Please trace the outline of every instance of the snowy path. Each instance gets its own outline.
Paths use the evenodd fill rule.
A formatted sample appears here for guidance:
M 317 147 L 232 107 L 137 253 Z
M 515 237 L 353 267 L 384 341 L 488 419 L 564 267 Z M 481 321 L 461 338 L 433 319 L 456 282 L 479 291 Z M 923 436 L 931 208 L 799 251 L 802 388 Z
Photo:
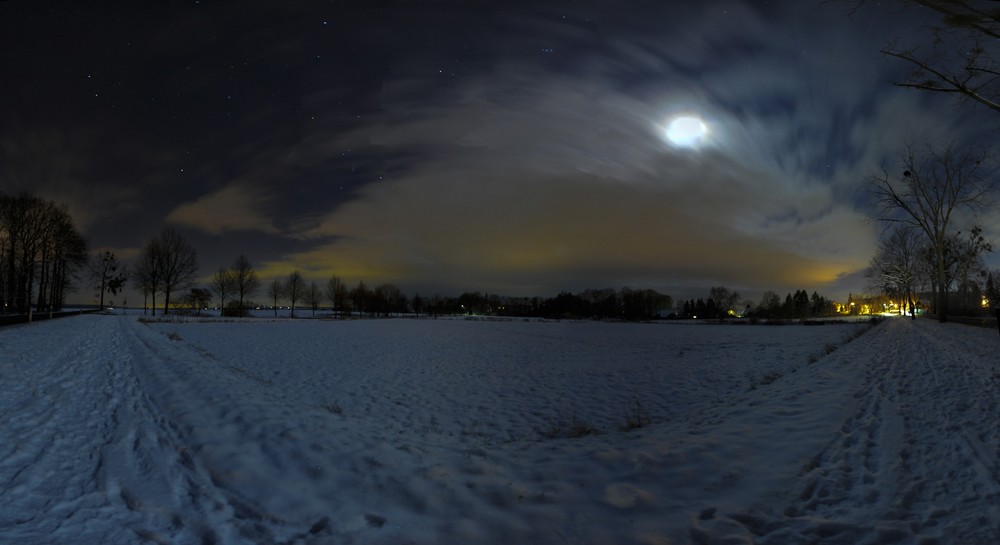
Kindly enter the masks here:
M 855 368 L 864 378 L 852 410 L 826 446 L 804 464 L 801 474 L 786 501 L 730 514 L 729 522 L 742 527 L 742 531 L 732 532 L 756 543 L 831 543 L 856 544 L 923 543 L 990 544 L 1000 541 L 1000 392 L 1000 345 L 993 331 L 925 321 L 893 320 L 865 338 L 869 346 Z
M 55 321 L 50 328 L 20 327 L 12 330 L 18 335 L 18 343 L 31 349 L 22 351 L 4 349 L 5 362 L 0 377 L 2 388 L 0 419 L 4 439 L 0 446 L 0 542 L 47 543 L 217 542 L 216 530 L 229 527 L 232 510 L 188 452 L 187 440 L 170 423 L 149 396 L 137 376 L 137 366 L 163 363 L 151 352 L 139 349 L 132 323 L 109 317 Z
M 714 543 L 995 543 L 1000 529 L 1000 427 L 998 400 L 1000 339 L 990 330 L 924 321 L 891 320 L 811 365 L 805 357 L 845 331 L 820 328 L 697 328 L 658 326 L 439 323 L 412 321 L 339 323 L 141 324 L 128 317 L 92 316 L 0 329 L 0 543 L 342 544 L 397 543 L 619 543 L 623 544 Z M 524 432 L 558 414 L 561 406 L 603 429 L 593 436 L 549 438 Z M 634 398 L 656 411 L 656 422 L 628 433 L 614 428 L 622 406 Z M 743 368 L 728 362 L 732 354 L 751 354 L 758 369 L 782 369 L 783 377 L 748 392 Z M 690 344 L 702 333 L 729 337 L 712 348 Z

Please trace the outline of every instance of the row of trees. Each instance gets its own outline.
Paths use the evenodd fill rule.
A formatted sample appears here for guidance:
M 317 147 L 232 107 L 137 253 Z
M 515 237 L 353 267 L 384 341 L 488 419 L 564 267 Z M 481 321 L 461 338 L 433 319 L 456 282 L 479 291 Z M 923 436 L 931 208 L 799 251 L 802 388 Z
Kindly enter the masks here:
M 783 300 L 776 292 L 768 290 L 764 293 L 759 303 L 755 305 L 750 301 L 741 301 L 740 294 L 721 285 L 710 289 L 709 297 L 687 300 L 682 306 L 680 317 L 687 318 L 721 319 L 736 315 L 745 315 L 756 318 L 777 319 L 801 319 L 835 314 L 837 310 L 834 302 L 814 292 L 810 296 L 806 290 L 798 290 L 794 293 L 788 293 Z
M 35 312 L 60 310 L 65 302 L 66 294 L 73 289 L 73 281 L 85 270 L 99 294 L 101 308 L 106 293 L 116 294 L 125 287 L 129 275 L 111 250 L 88 257 L 87 241 L 76 228 L 66 208 L 44 199 L 27 194 L 12 196 L 0 194 L 0 301 L 3 313 L 27 314 L 29 318 Z M 192 246 L 178 233 L 166 227 L 157 237 L 150 241 L 135 264 L 131 275 L 142 292 L 153 297 L 154 307 L 156 293 L 164 293 L 165 308 L 169 307 L 171 294 L 190 286 L 197 272 L 196 254 Z
M 924 35 L 915 44 L 897 40 L 881 49 L 884 55 L 901 61 L 911 69 L 907 77 L 895 85 L 936 93 L 952 94 L 1000 113 L 1000 63 L 994 57 L 1000 53 L 995 44 L 1000 37 L 1000 11 L 992 0 L 898 0 L 898 3 L 927 10 L 939 18 L 940 24 L 920 29 Z M 823 0 L 827 2 L 840 1 L 852 5 L 851 16 L 856 15 L 869 0 Z M 876 0 L 875 5 L 883 4 Z
M 992 293 L 998 280 L 984 270 L 982 256 L 993 248 L 975 223 L 979 213 L 993 205 L 996 168 L 995 156 L 988 146 L 964 147 L 951 143 L 942 146 L 906 144 L 897 163 L 871 178 L 880 219 L 890 224 L 867 273 L 875 286 L 913 309 L 919 293 L 930 291 L 933 310 L 942 322 L 947 320 L 953 298 L 965 313 L 978 306 L 982 294 L 991 305 L 1000 306 L 1000 297 Z M 939 16 L 942 24 L 929 29 L 924 43 L 915 45 L 896 42 L 882 49 L 883 54 L 908 64 L 913 70 L 896 85 L 937 93 L 952 94 L 1000 113 L 1000 59 L 995 58 L 1000 52 L 995 45 L 1000 35 L 1000 11 L 990 6 L 996 2 L 957 0 L 900 0 L 900 3 L 929 10 Z M 755 312 L 767 315 L 799 316 L 829 312 L 832 305 L 815 293 L 810 297 L 803 289 L 782 299 L 772 291 L 765 294 Z M 551 312 L 579 315 L 593 314 L 608 315 L 641 315 L 649 310 L 641 305 L 629 307 L 642 310 L 633 314 L 623 310 L 622 298 L 592 300 L 585 296 L 563 293 L 543 305 Z M 708 315 L 728 312 L 734 304 L 722 293 L 686 303 L 684 314 Z M 511 304 L 509 310 L 538 313 L 543 306 L 536 298 L 529 303 Z M 868 0 L 839 0 L 852 6 L 851 15 L 858 13 Z
M 708 299 L 697 298 L 685 301 L 680 316 L 684 318 L 693 318 L 716 319 L 743 313 L 743 309 L 738 308 L 740 304 L 740 296 L 738 292 L 730 290 L 723 286 L 711 287 Z M 746 303 L 745 307 L 750 308 L 750 303 Z
M 208 287 L 220 300 L 221 308 L 241 316 L 246 313 L 247 303 L 260 287 L 260 281 L 250 262 L 244 254 L 240 254 L 229 268 L 220 268 L 212 278 Z M 232 302 L 231 308 L 226 306 L 226 301 L 231 298 L 235 298 Z
M 76 272 L 87 263 L 87 243 L 75 226 L 67 210 L 50 201 L 27 194 L 16 196 L 0 195 L 0 299 L 5 313 L 31 314 L 36 311 L 53 311 L 61 308 Z
M 148 242 L 133 265 L 132 276 L 135 285 L 144 295 L 144 307 L 148 297 L 152 299 L 151 311 L 155 314 L 157 292 L 164 295 L 164 313 L 169 308 L 171 295 L 189 287 L 193 284 L 198 270 L 196 249 L 173 228 L 166 227 L 156 236 Z
M 412 312 L 418 315 L 468 314 L 487 315 L 563 317 L 639 320 L 657 316 L 662 311 L 673 307 L 672 297 L 652 290 L 614 289 L 586 290 L 577 294 L 564 292 L 552 298 L 529 297 L 507 297 L 468 291 L 457 297 L 434 296 L 426 298 L 417 293 L 410 299 L 396 284 L 384 283 L 371 288 L 362 280 L 352 288 L 337 276 L 331 276 L 322 288 L 315 281 L 307 283 L 297 269 L 284 278 L 274 278 L 265 287 L 265 293 L 275 314 L 281 303 L 288 302 L 291 316 L 303 305 L 314 313 L 322 307 L 331 308 L 336 315 L 355 314 L 378 316 Z M 255 296 L 261 285 L 248 260 L 241 254 L 230 268 L 220 269 L 212 278 L 209 288 L 217 297 L 226 314 L 245 315 L 251 297 Z
M 625 287 L 616 290 L 612 288 L 588 289 L 576 294 L 563 292 L 552 298 L 499 298 L 498 302 L 505 314 L 514 316 L 577 317 L 601 319 L 618 319 L 630 321 L 644 320 L 656 317 L 663 312 L 673 308 L 673 300 L 671 296 L 651 289 L 636 289 Z M 496 305 L 489 305 L 490 310 L 494 309 Z
M 977 223 L 978 214 L 992 205 L 997 165 L 993 151 L 987 146 L 962 146 L 952 143 L 943 146 L 907 144 L 894 166 L 872 177 L 875 197 L 881 213 L 879 219 L 889 225 L 866 273 L 873 285 L 905 303 L 912 313 L 920 293 L 930 290 L 932 306 L 940 321 L 947 321 L 952 299 L 956 299 L 964 313 L 980 306 L 975 295 L 985 290 L 988 279 L 981 256 L 993 250 Z M 939 18 L 940 24 L 922 30 L 927 33 L 911 43 L 897 41 L 883 48 L 882 53 L 909 66 L 908 76 L 895 85 L 928 92 L 949 94 L 1000 113 L 1000 51 L 995 45 L 1000 35 L 1000 11 L 989 2 L 970 0 L 900 0 L 901 4 L 927 10 Z M 839 0 L 851 4 L 851 16 L 859 13 L 869 0 Z M 994 306 L 1000 302 L 989 297 Z
M 671 297 L 653 290 L 618 289 L 591 289 L 575 294 L 564 292 L 552 298 L 505 297 L 468 291 L 457 297 L 422 297 L 418 292 L 411 299 L 395 284 L 385 283 L 371 288 L 362 280 L 352 288 L 337 276 L 331 276 L 324 286 L 308 282 L 297 269 L 284 278 L 274 278 L 264 286 L 246 255 L 239 255 L 229 267 L 220 268 L 209 281 L 207 289 L 194 286 L 197 269 L 197 257 L 194 249 L 173 229 L 165 228 L 148 243 L 128 274 L 110 251 L 95 257 L 91 262 L 92 279 L 103 300 L 104 292 L 116 293 L 130 276 L 134 286 L 144 294 L 144 308 L 150 308 L 155 316 L 157 295 L 163 294 L 163 313 L 171 309 L 171 295 L 189 289 L 174 301 L 173 305 L 198 310 L 211 304 L 214 295 L 225 315 L 243 316 L 258 305 L 252 300 L 263 290 L 276 316 L 279 307 L 287 301 L 292 317 L 298 308 L 310 308 L 313 315 L 321 308 L 330 308 L 338 315 L 356 314 L 379 316 L 412 312 L 419 315 L 467 314 L 640 320 L 655 317 L 674 305 Z
M 917 306 L 920 294 L 930 292 L 935 312 L 945 316 L 956 309 L 965 316 L 982 313 L 984 297 L 993 305 L 1000 303 L 997 298 L 988 296 L 989 284 L 996 281 L 983 262 L 983 254 L 992 251 L 992 244 L 984 238 L 981 227 L 975 226 L 966 233 L 956 231 L 944 239 L 941 252 L 937 252 L 920 231 L 908 226 L 899 226 L 888 231 L 872 259 L 866 274 L 875 288 L 904 303 L 907 311 L 913 314 Z M 939 267 L 942 263 L 943 276 L 939 274 Z
M 995 308 L 1000 306 L 1000 269 L 995 269 L 986 273 L 986 278 L 981 296 L 985 300 L 986 304 L 985 306 Z
M 407 297 L 399 287 L 389 283 L 370 288 L 362 281 L 352 288 L 335 275 L 321 288 L 315 281 L 307 284 L 299 270 L 282 279 L 274 279 L 264 287 L 247 256 L 240 254 L 228 268 L 219 268 L 206 289 L 194 286 L 198 268 L 196 251 L 175 229 L 165 228 L 148 242 L 128 272 L 110 250 L 87 259 L 86 242 L 73 227 L 67 211 L 51 203 L 31 196 L 0 197 L 0 289 L 5 310 L 19 312 L 60 307 L 74 272 L 86 265 L 103 308 L 105 293 L 115 294 L 123 290 L 128 279 L 144 296 L 144 306 L 156 313 L 157 295 L 162 294 L 164 313 L 173 305 L 200 309 L 210 305 L 214 294 L 226 314 L 245 315 L 263 286 L 276 312 L 280 302 L 289 301 L 293 317 L 300 302 L 314 313 L 326 303 L 338 314 L 357 313 L 383 317 L 394 313 L 465 314 L 641 320 L 652 318 L 673 307 L 672 297 L 654 290 L 618 289 L 590 289 L 577 293 L 563 292 L 552 298 L 506 297 L 469 291 L 457 297 Z M 814 293 L 811 300 L 803 290 L 786 296 L 783 306 L 775 293 L 767 292 L 756 311 L 768 317 L 814 315 L 823 312 L 828 302 Z M 723 287 L 714 287 L 708 299 L 685 302 L 684 315 L 711 317 L 735 307 L 740 295 Z
M 814 291 L 810 296 L 803 288 L 793 293 L 788 293 L 783 300 L 775 292 L 769 291 L 765 292 L 760 303 L 752 312 L 754 316 L 765 318 L 783 318 L 787 319 L 794 318 L 800 319 L 804 318 L 828 316 L 835 314 L 838 310 L 835 303 Z
M 337 314 L 360 313 L 376 316 L 407 312 L 434 314 L 466 314 L 642 320 L 652 318 L 673 307 L 672 297 L 654 290 L 618 289 L 589 289 L 575 294 L 565 291 L 552 298 L 500 296 L 467 291 L 458 297 L 408 297 L 394 284 L 381 284 L 371 289 L 362 281 L 352 288 L 333 275 L 322 288 L 315 282 L 306 283 L 299 270 L 263 286 L 247 256 L 240 254 L 228 268 L 219 268 L 206 289 L 194 286 L 198 268 L 196 250 L 176 230 L 166 227 L 148 242 L 128 271 L 111 251 L 104 251 L 88 259 L 86 242 L 76 230 L 65 208 L 29 195 L 10 197 L 0 195 L 0 299 L 6 312 L 28 313 L 33 309 L 59 309 L 75 272 L 86 266 L 103 309 L 106 293 L 116 294 L 124 289 L 128 280 L 144 295 L 144 306 L 156 313 L 157 295 L 162 295 L 164 313 L 173 303 L 199 309 L 211 304 L 213 294 L 228 315 L 245 315 L 262 286 L 276 311 L 280 302 L 289 301 L 293 317 L 300 302 L 314 312 L 327 303 Z M 708 307 L 731 308 L 740 297 L 719 286 L 712 289 Z M 685 314 L 708 315 L 701 300 L 685 304 Z M 768 295 L 760 307 L 767 308 Z
M 932 311 L 944 322 L 949 316 L 952 289 L 958 291 L 963 314 L 980 305 L 969 306 L 970 292 L 983 290 L 985 279 L 984 254 L 992 251 L 992 244 L 984 236 L 982 227 L 974 224 L 964 232 L 955 225 L 960 221 L 972 222 L 992 204 L 996 170 L 995 155 L 987 148 L 962 148 L 952 144 L 940 148 L 907 146 L 895 167 L 898 174 L 886 169 L 872 178 L 874 191 L 881 213 L 879 219 L 889 224 L 866 273 L 873 286 L 905 302 L 909 311 L 913 312 L 920 293 L 931 292 Z

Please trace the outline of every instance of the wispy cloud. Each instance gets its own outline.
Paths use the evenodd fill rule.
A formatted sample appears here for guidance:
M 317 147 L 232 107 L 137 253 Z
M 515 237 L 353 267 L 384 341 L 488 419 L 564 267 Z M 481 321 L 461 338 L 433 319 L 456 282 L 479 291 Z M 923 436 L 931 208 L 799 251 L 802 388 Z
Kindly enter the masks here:
M 269 218 L 264 213 L 266 197 L 257 190 L 236 184 L 231 184 L 216 192 L 200 197 L 193 202 L 182 204 L 167 216 L 167 221 L 185 225 L 216 235 L 229 231 L 248 231 L 273 234 L 278 232 Z
M 49 103 L 69 105 L 2 142 L 4 191 L 31 190 L 65 203 L 102 246 L 137 249 L 164 221 L 179 225 L 197 243 L 207 267 L 228 263 L 238 252 L 248 253 L 264 276 L 281 276 L 297 268 L 316 280 L 336 273 L 351 281 L 393 281 L 411 290 L 485 289 L 523 294 L 622 284 L 658 287 L 686 297 L 720 282 L 745 291 L 844 288 L 870 258 L 880 228 L 868 220 L 866 180 L 870 170 L 891 160 L 903 139 L 958 139 L 984 127 L 973 111 L 890 84 L 901 68 L 880 57 L 877 49 L 904 27 L 911 13 L 850 19 L 836 10 L 796 1 L 672 3 L 534 3 L 486 2 L 404 6 L 383 12 L 362 7 L 331 17 L 307 10 L 252 6 L 238 19 L 218 5 L 163 9 L 163 21 L 121 54 L 137 71 L 73 72 L 88 92 L 63 96 L 59 87 L 48 86 Z M 674 149 L 662 137 L 667 120 L 680 113 L 702 116 L 711 131 L 706 147 Z M 176 45 L 173 40 L 208 20 L 214 21 L 219 33 Z M 112 41 L 99 41 L 73 59 L 105 55 Z M 76 120 L 55 131 L 63 114 Z M 91 100 L 99 84 L 103 102 Z

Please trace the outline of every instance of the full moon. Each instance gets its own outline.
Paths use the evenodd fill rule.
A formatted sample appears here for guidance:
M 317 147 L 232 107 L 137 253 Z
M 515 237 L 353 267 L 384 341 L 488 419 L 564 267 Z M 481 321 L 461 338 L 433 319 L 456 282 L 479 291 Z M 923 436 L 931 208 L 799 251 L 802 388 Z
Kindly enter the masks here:
M 704 140 L 708 133 L 708 128 L 700 118 L 692 116 L 686 116 L 673 119 L 666 128 L 666 138 L 674 145 L 684 147 L 695 147 L 700 144 Z

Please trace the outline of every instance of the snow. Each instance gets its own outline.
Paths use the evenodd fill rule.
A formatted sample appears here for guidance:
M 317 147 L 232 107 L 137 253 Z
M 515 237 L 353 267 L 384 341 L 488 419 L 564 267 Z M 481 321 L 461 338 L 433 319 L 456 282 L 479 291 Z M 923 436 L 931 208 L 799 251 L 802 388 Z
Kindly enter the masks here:
M 998 338 L 994 330 L 893 318 L 847 343 L 864 325 L 776 326 L 436 320 L 253 320 L 140 323 L 135 316 L 90 315 L 0 329 L 0 543 L 169 543 L 173 544 L 324 543 L 583 543 L 657 544 L 678 543 L 993 543 L 1000 530 L 1000 422 L 997 418 Z

